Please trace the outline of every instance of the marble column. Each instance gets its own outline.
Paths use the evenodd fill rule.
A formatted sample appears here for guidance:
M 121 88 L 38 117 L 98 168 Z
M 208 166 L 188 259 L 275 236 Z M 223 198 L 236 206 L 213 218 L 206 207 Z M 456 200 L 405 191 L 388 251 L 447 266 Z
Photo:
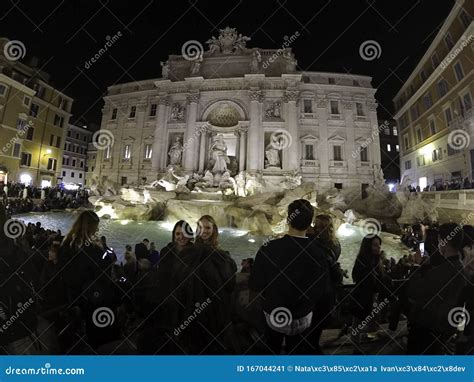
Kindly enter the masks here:
M 238 129 L 234 131 L 234 136 L 236 136 L 236 143 L 235 154 L 235 158 L 237 162 L 236 162 L 238 167 L 239 163 L 240 157 L 240 129 L 239 131 Z
M 319 137 L 319 141 L 318 150 L 316 154 L 318 160 L 320 165 L 320 178 L 325 178 L 329 179 L 329 159 L 328 136 L 328 126 L 327 99 L 324 97 L 319 97 L 316 103 L 317 108 L 316 110 L 318 122 Z
M 246 170 L 246 158 L 247 152 L 246 148 L 247 142 L 247 130 L 241 130 L 240 133 L 240 143 L 239 148 L 240 152 L 239 153 L 239 172 L 242 171 Z
M 137 109 L 136 118 L 137 122 L 136 125 L 139 130 L 140 137 L 137 134 L 136 139 L 137 139 L 132 147 L 131 158 L 130 163 L 133 171 L 133 175 L 136 176 L 136 182 L 139 183 L 141 176 L 141 165 L 143 158 L 143 149 L 142 145 L 143 141 L 143 132 L 146 115 L 147 105 L 146 100 L 143 100 L 141 103 L 137 104 Z M 129 177 L 128 182 L 132 181 Z
M 349 101 L 344 101 L 342 103 L 345 122 L 346 139 L 345 146 L 345 159 L 347 163 L 348 175 L 356 175 L 356 164 L 360 158 L 360 154 L 354 161 L 353 154 L 356 150 L 355 143 L 355 130 L 354 119 L 353 102 Z
M 159 96 L 158 99 L 158 109 L 156 119 L 156 125 L 154 133 L 153 149 L 152 154 L 152 170 L 157 173 L 166 167 L 166 163 L 163 162 L 163 150 L 167 151 L 164 146 L 166 141 L 165 136 L 166 111 L 168 104 L 168 96 Z
M 199 161 L 199 165 L 198 169 L 200 173 L 204 173 L 205 160 L 205 156 L 206 142 L 208 135 L 207 130 L 203 127 L 202 129 L 201 127 L 200 138 Z
M 263 152 L 263 148 L 260 146 L 261 124 L 261 113 L 260 115 L 261 104 L 263 100 L 263 95 L 262 91 L 258 90 L 250 90 L 250 123 L 248 135 L 247 166 L 247 170 L 251 172 L 255 172 L 259 170 L 259 156 Z
M 288 170 L 296 170 L 300 168 L 298 159 L 299 155 L 298 138 L 298 131 L 297 108 L 297 104 L 299 92 L 294 90 L 288 90 L 285 92 L 284 101 L 288 104 L 287 117 L 287 123 L 288 131 L 290 135 L 291 139 L 291 146 L 287 147 L 288 153 Z
M 371 130 L 373 142 L 370 146 L 370 150 L 372 166 L 378 166 L 379 170 L 381 167 L 381 155 L 379 135 L 379 129 L 376 109 L 378 103 L 372 102 L 368 103 L 369 117 L 369 121 L 371 126 Z
M 188 108 L 186 128 L 184 148 L 184 170 L 189 173 L 197 169 L 196 152 L 196 148 L 198 140 L 198 133 L 195 132 L 196 128 L 197 106 L 199 99 L 199 92 L 194 92 L 187 95 L 188 104 Z

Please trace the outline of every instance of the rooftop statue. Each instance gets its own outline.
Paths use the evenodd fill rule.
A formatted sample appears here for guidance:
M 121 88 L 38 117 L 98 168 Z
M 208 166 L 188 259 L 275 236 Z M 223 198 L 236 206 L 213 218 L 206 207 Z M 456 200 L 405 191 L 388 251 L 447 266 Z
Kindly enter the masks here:
M 168 61 L 164 62 L 160 62 L 160 64 L 162 68 L 162 77 L 163 79 L 167 79 L 169 78 L 170 66 Z
M 209 50 L 211 54 L 219 53 L 224 54 L 228 54 L 245 51 L 246 47 L 246 43 L 252 39 L 248 37 L 237 33 L 235 28 L 225 27 L 227 28 L 218 30 L 220 31 L 218 38 L 211 36 L 213 37 L 205 42 L 209 45 Z

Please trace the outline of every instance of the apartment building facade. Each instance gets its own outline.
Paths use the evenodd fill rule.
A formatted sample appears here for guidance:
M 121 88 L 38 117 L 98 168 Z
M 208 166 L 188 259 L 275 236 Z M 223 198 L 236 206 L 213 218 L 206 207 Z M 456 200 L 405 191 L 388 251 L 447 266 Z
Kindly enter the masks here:
M 462 0 L 457 1 L 426 52 L 394 99 L 400 144 L 400 165 L 402 182 L 423 189 L 427 186 L 436 185 L 454 180 L 461 181 L 467 177 L 470 181 L 474 178 L 474 119 L 473 115 L 474 75 L 474 24 L 471 16 L 474 11 L 474 3 Z
M 45 187 L 56 185 L 60 180 L 60 170 L 63 151 L 63 147 L 73 99 L 52 86 L 49 81 L 49 75 L 36 67 L 35 64 L 28 65 L 5 55 L 4 46 L 9 40 L 1 37 L 0 42 L 0 167 L 1 173 L 0 182 L 12 181 L 32 185 Z

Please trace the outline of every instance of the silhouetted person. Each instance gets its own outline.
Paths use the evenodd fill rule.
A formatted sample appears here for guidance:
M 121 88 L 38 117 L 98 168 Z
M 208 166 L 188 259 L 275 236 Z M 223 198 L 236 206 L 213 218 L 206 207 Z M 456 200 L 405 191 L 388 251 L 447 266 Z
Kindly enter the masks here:
M 425 264 L 431 267 L 425 272 L 421 269 L 413 273 L 408 283 L 407 294 L 410 304 L 408 350 L 408 354 L 444 354 L 446 339 L 457 330 L 450 321 L 452 309 L 459 308 L 465 283 L 465 277 L 461 260 L 461 254 L 463 242 L 463 231 L 461 227 L 453 222 L 439 226 L 439 251 L 441 258 L 437 265 Z M 422 260 L 418 257 L 418 262 Z
M 266 323 L 265 340 L 270 353 L 277 355 L 281 354 L 283 338 L 286 342 L 285 354 L 300 354 L 308 352 L 305 337 L 309 331 L 313 316 L 313 312 L 318 306 L 325 292 L 326 278 L 329 277 L 323 251 L 311 241 L 306 235 L 312 221 L 314 213 L 313 208 L 307 200 L 301 199 L 292 202 L 288 207 L 288 217 L 289 231 L 283 238 L 270 241 L 267 245 L 260 248 L 256 256 L 249 282 L 249 286 L 252 291 L 261 294 L 263 298 L 263 312 Z

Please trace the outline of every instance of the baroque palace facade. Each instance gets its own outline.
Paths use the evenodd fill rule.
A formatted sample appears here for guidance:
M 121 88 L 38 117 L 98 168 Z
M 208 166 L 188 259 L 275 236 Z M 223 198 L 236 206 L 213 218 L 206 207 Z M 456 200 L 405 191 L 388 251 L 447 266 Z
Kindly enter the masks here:
M 232 176 L 242 172 L 259 176 L 269 185 L 277 186 L 290 174 L 299 174 L 304 181 L 315 181 L 319 189 L 342 188 L 372 184 L 375 176 L 380 176 L 380 151 L 378 135 L 379 131 L 374 93 L 370 77 L 348 74 L 296 71 L 296 59 L 290 48 L 276 49 L 246 48 L 248 39 L 231 28 L 224 28 L 218 37 L 208 41 L 209 51 L 202 52 L 200 42 L 194 41 L 198 53 L 193 57 L 186 55 L 170 55 L 168 61 L 162 63 L 162 78 L 110 86 L 105 97 L 98 147 L 96 162 L 92 177 L 102 181 L 108 180 L 122 184 L 137 184 L 154 181 L 172 168 L 186 174 L 211 172 L 215 174 L 227 172 Z M 107 139 L 114 141 L 112 145 L 100 145 Z

